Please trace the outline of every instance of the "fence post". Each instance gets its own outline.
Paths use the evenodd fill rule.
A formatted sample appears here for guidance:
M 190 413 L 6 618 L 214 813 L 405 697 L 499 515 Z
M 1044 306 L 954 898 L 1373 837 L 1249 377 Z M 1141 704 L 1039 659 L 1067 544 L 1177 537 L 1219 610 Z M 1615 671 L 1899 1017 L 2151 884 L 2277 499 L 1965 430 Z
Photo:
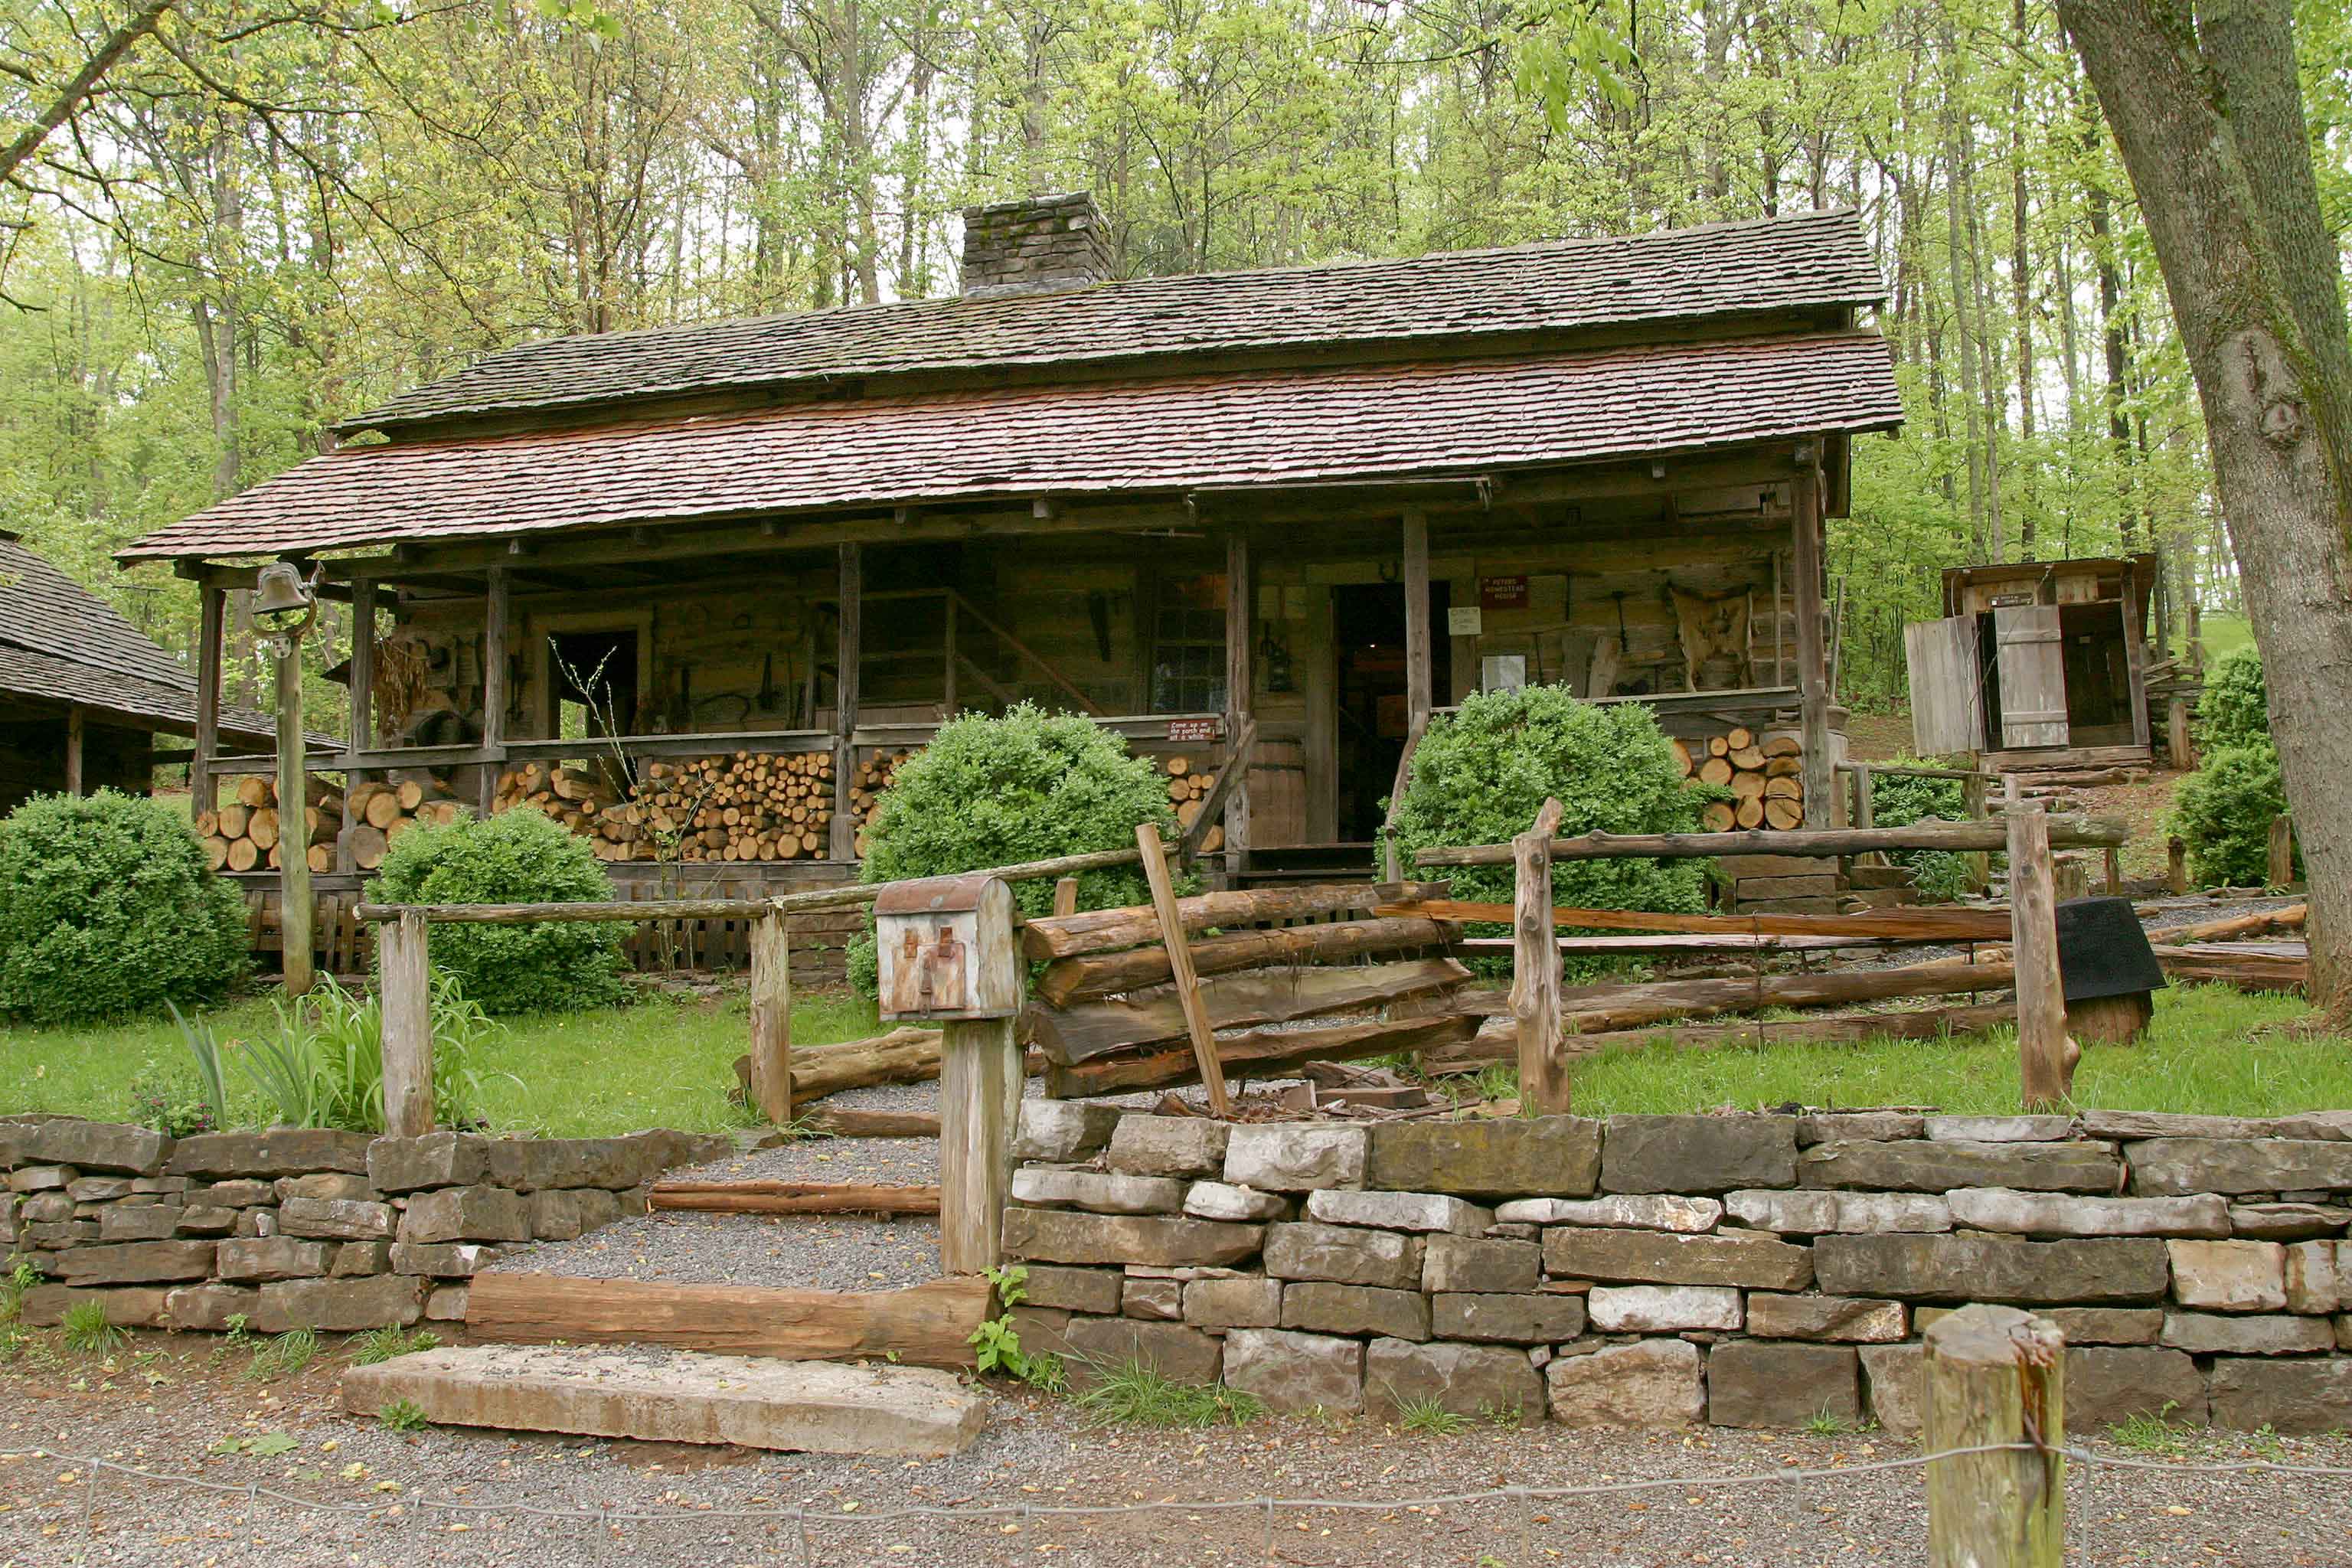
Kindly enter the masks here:
M 2062 1568 L 2063 1529 L 2063 1336 L 2053 1322 L 2011 1307 L 1976 1304 L 1932 1323 L 1925 1334 L 1929 1565 L 1937 1568 Z M 1956 1450 L 2021 1443 L 2032 1447 L 1935 1458 Z
M 1986 782 L 1979 773 L 1963 781 L 1963 799 L 1969 820 L 1973 822 L 1988 821 Z M 1965 855 L 1967 883 L 1970 892 L 1982 893 L 1989 889 L 1990 880 L 1990 854 L 1981 850 Z M 1977 764 L 1971 760 L 1972 773 Z
M 2173 836 L 2168 838 L 2168 862 L 2167 883 L 2168 891 L 2175 895 L 2185 895 L 2189 889 L 2189 881 L 2187 862 L 2187 847 L 2185 839 L 2179 836 Z
M 2178 771 L 2189 771 L 2198 765 L 2190 731 L 2188 704 L 2182 697 L 2175 696 L 2170 699 L 2168 709 L 2168 747 L 2171 766 Z
M 387 1137 L 417 1137 L 430 1131 L 435 1122 L 434 1058 L 426 922 L 423 913 L 411 910 L 378 925 L 379 998 L 381 1010 L 384 1126 Z
M 2055 898 L 2047 816 L 2042 802 L 2011 800 L 2006 813 L 2009 877 L 2022 1098 L 2029 1108 L 2059 1103 L 2070 1090 L 2074 1050 L 2065 1032 L 2065 1015 L 2055 930 Z
M 1560 1032 L 1560 959 L 1553 923 L 1550 845 L 1564 809 L 1557 799 L 1546 799 L 1530 831 L 1514 837 L 1515 886 L 1513 1010 L 1517 1019 L 1517 1062 L 1521 1103 L 1539 1115 L 1567 1114 L 1571 1097 Z
M 1002 1248 L 1002 1215 L 1010 1196 L 1013 1140 L 1024 1085 L 1023 1057 L 1015 1039 L 1014 1017 L 943 1021 L 940 1088 L 940 1253 L 945 1274 L 978 1274 L 998 1264 Z M 1018 942 L 1008 910 L 1002 931 L 982 932 L 972 946 L 970 963 L 1020 964 Z
M 772 910 L 751 923 L 750 979 L 751 1092 L 757 1109 L 774 1125 L 788 1126 L 793 1119 L 791 1068 L 789 948 L 785 914 Z
M 2269 826 L 2268 848 L 2267 886 L 2284 890 L 2293 886 L 2294 837 L 2292 816 L 2283 813 L 2274 816 Z

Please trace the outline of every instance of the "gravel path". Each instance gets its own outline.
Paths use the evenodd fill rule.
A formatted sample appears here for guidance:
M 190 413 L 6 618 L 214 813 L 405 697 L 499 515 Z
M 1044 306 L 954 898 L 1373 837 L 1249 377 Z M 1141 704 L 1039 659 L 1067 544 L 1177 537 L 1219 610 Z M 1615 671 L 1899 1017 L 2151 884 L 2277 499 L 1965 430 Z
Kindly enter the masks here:
M 359 1563 L 446 1568 L 496 1564 L 949 1563 L 983 1568 L 1045 1563 L 1077 1568 L 1268 1562 L 1368 1568 L 1828 1564 L 1843 1568 L 1919 1563 L 1925 1552 L 1924 1483 L 1917 1468 L 1724 1489 L 1690 1485 L 1527 1506 L 1503 1500 L 1409 1509 L 1407 1499 L 1492 1488 L 1846 1469 L 1908 1456 L 1910 1447 L 1873 1434 L 1824 1437 L 1701 1429 L 1687 1435 L 1473 1429 L 1450 1436 L 1402 1433 L 1356 1421 L 1295 1418 L 1208 1431 L 1091 1430 L 1067 1404 L 1024 1393 L 991 1394 L 991 1430 L 966 1455 L 942 1461 L 866 1460 L 440 1429 L 401 1435 L 335 1410 L 331 1361 L 267 1388 L 236 1381 L 241 1357 L 208 1358 L 210 1342 L 141 1335 L 135 1349 L 102 1364 L 71 1357 L 0 1368 L 0 1563 L 301 1567 Z M 2303 1464 L 2352 1465 L 2352 1440 L 2190 1437 L 2157 1474 L 2072 1466 L 2069 1488 L 2069 1563 L 2305 1568 L 2352 1562 L 2352 1493 L 2339 1478 L 2212 1474 L 2210 1465 L 2257 1458 Z M 876 1519 L 895 1506 L 1097 1505 L 1165 1500 L 1172 1509 L 1091 1519 Z M 454 1514 L 422 1505 L 428 1500 L 659 1514 L 654 1522 Z M 1271 1560 L 1263 1510 L 1204 1511 L 1200 1504 L 1268 1496 L 1394 1503 L 1389 1507 L 1282 1510 L 1274 1521 Z M 60 1455 L 87 1455 L 236 1489 L 225 1494 L 92 1472 Z M 381 1513 L 355 1520 L 246 1497 L 248 1484 Z M 802 1533 L 793 1523 L 729 1518 L 715 1510 L 798 1507 L 836 1516 Z M 209 1454 L 243 1438 L 265 1453 Z

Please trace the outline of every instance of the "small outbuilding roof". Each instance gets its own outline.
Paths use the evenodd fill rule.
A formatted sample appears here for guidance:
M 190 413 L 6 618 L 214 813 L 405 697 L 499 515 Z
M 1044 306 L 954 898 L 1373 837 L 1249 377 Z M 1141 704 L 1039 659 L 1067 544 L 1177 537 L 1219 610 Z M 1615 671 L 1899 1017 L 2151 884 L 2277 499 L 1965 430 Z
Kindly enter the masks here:
M 1642 324 L 1817 312 L 1822 325 L 1844 325 L 1844 312 L 1882 300 L 1886 290 L 1853 211 L 1832 210 L 1683 228 L 1634 237 L 1555 242 L 1397 259 L 1137 279 L 1052 292 L 916 300 L 540 341 L 505 349 L 340 425 L 343 431 L 386 430 L 523 410 L 555 410 L 754 388 L 856 395 L 866 379 L 902 376 L 1167 373 L 1199 356 L 1276 356 L 1287 364 L 1391 346 L 1397 358 L 1428 353 L 1433 344 L 1541 346 L 1548 341 Z
M 1143 498 L 1240 486 L 1349 484 L 1473 476 L 1896 426 L 1903 415 L 1885 342 L 1872 331 L 1744 337 L 1533 356 L 1087 382 L 877 397 L 486 437 L 350 447 L 315 458 L 123 551 L 124 559 L 317 552 L 403 542 L 505 537 L 580 528 L 819 511 L 829 508 L 965 503 L 1045 495 Z
M 193 732 L 195 718 L 195 681 L 186 668 L 106 604 L 7 531 L 0 530 L 0 694 L 111 711 L 179 733 Z M 222 731 L 246 739 L 268 741 L 274 733 L 273 722 L 262 714 L 223 709 Z

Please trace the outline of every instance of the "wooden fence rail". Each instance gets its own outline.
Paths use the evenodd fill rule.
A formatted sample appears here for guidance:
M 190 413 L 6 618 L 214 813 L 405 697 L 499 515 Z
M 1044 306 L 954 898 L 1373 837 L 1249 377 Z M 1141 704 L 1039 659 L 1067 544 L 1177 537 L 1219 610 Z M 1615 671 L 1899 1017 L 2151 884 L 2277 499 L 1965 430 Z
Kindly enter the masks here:
M 1640 835 L 1591 834 L 1550 841 L 1549 858 L 1554 861 L 1577 859 L 1709 858 L 1739 854 L 1829 858 L 1890 850 L 1993 851 L 2009 847 L 2003 822 L 1948 823 L 1927 820 L 1905 826 L 1864 829 L 1750 829 L 1705 833 Z M 2058 815 L 2046 818 L 2053 848 L 2121 847 L 2130 837 L 2127 824 L 2112 819 Z M 1429 848 L 1415 852 L 1414 864 L 1423 867 L 1510 866 L 1516 862 L 1513 844 Z

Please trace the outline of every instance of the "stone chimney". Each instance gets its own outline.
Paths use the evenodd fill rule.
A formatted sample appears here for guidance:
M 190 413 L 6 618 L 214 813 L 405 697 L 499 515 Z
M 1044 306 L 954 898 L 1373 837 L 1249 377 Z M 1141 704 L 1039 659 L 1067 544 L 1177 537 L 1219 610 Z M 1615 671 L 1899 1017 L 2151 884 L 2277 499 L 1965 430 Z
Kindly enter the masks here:
M 963 210 L 962 295 L 989 296 L 1077 289 L 1107 279 L 1110 274 L 1109 248 L 1102 220 L 1089 192 L 1081 192 L 1022 199 Z

